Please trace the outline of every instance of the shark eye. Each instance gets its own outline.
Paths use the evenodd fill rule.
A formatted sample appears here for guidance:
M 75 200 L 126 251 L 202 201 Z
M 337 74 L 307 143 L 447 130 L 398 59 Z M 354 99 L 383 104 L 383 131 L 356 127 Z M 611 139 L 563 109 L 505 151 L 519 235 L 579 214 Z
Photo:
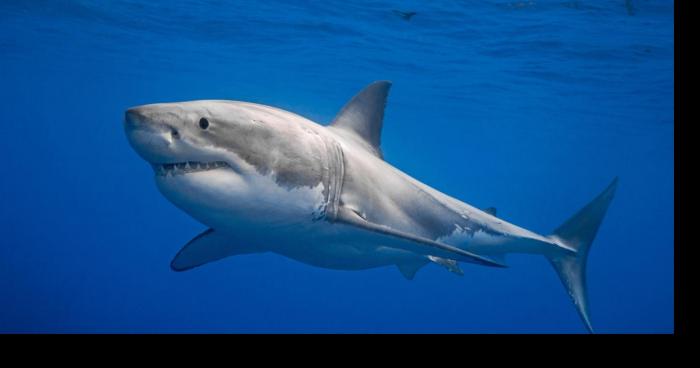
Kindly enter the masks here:
M 201 118 L 199 121 L 199 125 L 201 129 L 207 129 L 209 125 L 209 123 L 207 119 L 205 118 Z

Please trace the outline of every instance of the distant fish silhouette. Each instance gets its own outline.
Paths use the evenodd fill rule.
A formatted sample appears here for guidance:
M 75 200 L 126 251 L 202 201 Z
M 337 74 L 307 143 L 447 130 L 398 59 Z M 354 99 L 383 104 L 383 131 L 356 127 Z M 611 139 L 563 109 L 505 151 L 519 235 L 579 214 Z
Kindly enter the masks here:
M 393 12 L 402 18 L 407 21 L 411 21 L 410 20 L 413 16 L 417 14 L 417 13 L 412 11 L 408 12 L 401 11 L 397 10 L 394 10 Z
M 513 8 L 522 9 L 532 7 L 536 6 L 534 1 L 517 1 L 509 4 L 509 6 Z

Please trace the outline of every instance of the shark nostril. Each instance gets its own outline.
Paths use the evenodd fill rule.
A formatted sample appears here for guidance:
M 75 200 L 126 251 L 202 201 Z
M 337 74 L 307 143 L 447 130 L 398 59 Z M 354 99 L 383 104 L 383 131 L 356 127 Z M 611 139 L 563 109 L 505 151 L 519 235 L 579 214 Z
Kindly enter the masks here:
M 180 137 L 179 133 L 177 129 L 171 128 L 171 136 L 175 139 L 179 139 Z

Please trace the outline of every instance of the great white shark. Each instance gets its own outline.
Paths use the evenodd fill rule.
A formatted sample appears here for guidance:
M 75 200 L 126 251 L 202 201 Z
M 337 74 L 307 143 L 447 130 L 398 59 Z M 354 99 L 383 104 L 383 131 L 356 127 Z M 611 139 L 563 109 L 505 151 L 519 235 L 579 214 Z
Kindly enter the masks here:
M 506 268 L 504 257 L 511 252 L 541 255 L 549 260 L 572 299 L 587 329 L 592 332 L 586 292 L 586 262 L 590 247 L 616 190 L 617 177 L 594 199 L 549 235 L 541 235 L 498 218 L 494 208 L 480 209 L 442 193 L 402 172 L 383 159 L 380 141 L 385 107 L 391 82 L 377 81 L 364 88 L 346 104 L 329 125 L 323 126 L 296 114 L 275 107 L 240 101 L 212 100 L 151 104 L 129 108 L 125 114 L 124 127 L 130 144 L 139 155 L 153 166 L 157 188 L 171 203 L 210 228 L 189 241 L 172 260 L 171 269 L 183 271 L 230 256 L 264 252 L 273 252 L 313 266 L 343 270 L 358 270 L 394 265 L 408 279 L 412 279 L 419 268 L 434 262 L 461 276 L 460 262 Z

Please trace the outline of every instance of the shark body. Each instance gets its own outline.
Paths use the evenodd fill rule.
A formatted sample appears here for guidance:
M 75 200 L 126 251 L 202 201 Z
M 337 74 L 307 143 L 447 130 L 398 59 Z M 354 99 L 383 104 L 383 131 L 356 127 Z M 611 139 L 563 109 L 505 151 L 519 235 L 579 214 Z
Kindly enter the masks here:
M 461 276 L 460 262 L 505 268 L 504 256 L 509 253 L 525 253 L 542 255 L 548 258 L 571 296 L 587 328 L 592 331 L 586 298 L 585 269 L 588 251 L 617 186 L 617 178 L 595 199 L 550 235 L 541 235 L 498 218 L 494 208 L 482 210 L 440 192 L 407 175 L 384 160 L 380 146 L 381 129 L 390 82 L 378 81 L 369 85 L 346 104 L 330 125 L 324 126 L 293 113 L 269 106 L 239 101 L 210 100 L 144 105 L 126 110 L 125 129 L 129 142 L 139 155 L 153 166 L 157 187 L 168 200 L 209 228 L 186 244 L 170 263 L 173 270 L 182 271 L 230 256 L 262 252 L 272 252 L 315 266 L 332 269 L 358 270 L 395 265 L 407 279 L 412 279 L 420 267 L 433 262 Z

